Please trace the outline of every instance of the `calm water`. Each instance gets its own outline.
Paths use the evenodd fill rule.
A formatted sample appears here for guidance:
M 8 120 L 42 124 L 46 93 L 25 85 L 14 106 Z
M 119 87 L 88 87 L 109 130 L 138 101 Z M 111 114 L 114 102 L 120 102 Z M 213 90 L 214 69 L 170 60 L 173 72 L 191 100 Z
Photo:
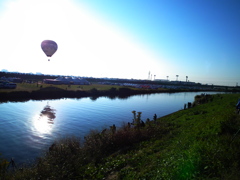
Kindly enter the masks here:
M 60 137 L 62 137 L 74 135 L 82 137 L 88 134 L 91 129 L 102 129 L 110 126 L 114 124 L 118 127 L 122 125 L 125 122 L 132 122 L 133 116 L 131 112 L 135 110 L 138 112 L 142 112 L 142 120 L 146 120 L 148 118 L 153 119 L 153 115 L 156 113 L 158 118 L 184 108 L 184 103 L 193 102 L 194 96 L 202 92 L 197 93 L 175 93 L 169 94 L 165 93 L 161 94 L 141 95 L 132 96 L 127 99 L 110 99 L 105 97 L 101 97 L 96 100 L 91 100 L 90 98 L 74 99 L 47 100 L 41 101 L 15 102 L 4 103 L 0 104 L 0 152 L 5 159 L 10 160 L 12 156 L 17 163 L 28 163 L 32 161 L 43 153 L 53 141 Z M 48 119 L 46 116 L 46 112 L 54 112 L 52 113 L 47 113 L 52 116 Z

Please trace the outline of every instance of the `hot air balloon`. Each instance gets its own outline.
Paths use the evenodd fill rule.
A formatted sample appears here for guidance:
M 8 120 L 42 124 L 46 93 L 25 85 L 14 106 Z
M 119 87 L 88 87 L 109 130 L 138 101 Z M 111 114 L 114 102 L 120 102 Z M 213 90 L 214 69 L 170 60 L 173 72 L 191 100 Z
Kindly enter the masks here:
M 41 47 L 43 51 L 46 55 L 48 57 L 50 57 L 57 51 L 58 47 L 57 43 L 51 40 L 45 40 L 41 43 Z M 50 60 L 51 59 L 47 60 L 50 61 Z

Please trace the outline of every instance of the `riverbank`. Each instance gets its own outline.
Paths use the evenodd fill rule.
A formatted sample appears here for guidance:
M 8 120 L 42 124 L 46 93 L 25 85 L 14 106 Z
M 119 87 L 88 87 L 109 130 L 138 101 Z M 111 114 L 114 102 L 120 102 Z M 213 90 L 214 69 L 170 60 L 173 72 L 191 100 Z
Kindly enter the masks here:
M 90 97 L 94 99 L 102 96 L 106 96 L 110 98 L 126 98 L 133 95 L 143 94 L 160 93 L 165 93 L 186 92 L 193 92 L 204 91 L 201 89 L 197 90 L 193 91 L 194 90 L 178 89 L 141 89 L 111 85 L 96 85 L 98 84 L 90 85 L 80 85 L 82 86 L 76 85 L 52 85 L 46 84 L 42 85 L 34 84 L 25 84 L 19 83 L 16 89 L 4 89 L 0 91 L 0 102 L 17 101 L 40 100 L 54 99 L 69 98 L 77 98 Z
M 240 94 L 220 94 L 222 95 L 197 96 L 195 107 L 180 111 L 155 120 L 149 120 L 143 124 L 137 122 L 141 122 L 141 113 L 133 112 L 133 119 L 135 119 L 135 125 L 126 125 L 120 129 L 116 129 L 112 127 L 101 132 L 94 131 L 82 141 L 76 137 L 60 140 L 52 145 L 43 157 L 37 159 L 35 164 L 28 168 L 24 168 L 13 173 L 5 173 L 5 179 L 48 179 L 118 179 L 175 179 L 238 179 L 239 175 L 240 162 L 239 161 L 240 157 L 238 151 L 240 143 L 239 134 L 236 134 L 240 126 L 240 117 L 235 111 L 235 106 Z

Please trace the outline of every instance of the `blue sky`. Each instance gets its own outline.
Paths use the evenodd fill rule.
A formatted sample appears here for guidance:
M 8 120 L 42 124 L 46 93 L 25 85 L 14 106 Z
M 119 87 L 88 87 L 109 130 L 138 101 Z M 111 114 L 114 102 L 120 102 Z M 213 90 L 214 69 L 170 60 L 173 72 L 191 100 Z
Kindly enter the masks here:
M 190 81 L 203 83 L 235 86 L 240 80 L 240 8 L 240 1 L 236 0 L 114 0 L 58 0 L 41 0 L 34 0 L 35 4 L 29 0 L 6 0 L 1 2 L 0 22 L 15 21 L 14 17 L 24 15 L 17 21 L 18 25 L 7 24 L 4 31 L 0 30 L 0 38 L 6 39 L 6 33 L 14 37 L 8 47 L 0 43 L 0 47 L 8 52 L 11 44 L 19 44 L 13 47 L 15 56 L 7 57 L 0 54 L 1 59 L 8 59 L 7 63 L 0 64 L 0 69 L 7 69 L 13 71 L 39 72 L 51 74 L 56 74 L 102 77 L 147 79 L 149 71 L 159 79 L 165 79 L 168 75 L 170 80 L 176 80 L 176 75 L 180 75 L 178 79 L 184 81 L 187 75 Z M 36 42 L 39 49 L 40 40 L 51 39 L 58 43 L 59 48 L 50 62 L 46 62 L 43 52 L 39 53 L 33 49 Z M 24 54 L 24 49 L 20 50 L 20 40 L 32 46 Z M 17 13 L 14 7 L 22 10 Z M 42 17 L 43 12 L 49 16 Z M 28 18 L 34 16 L 36 20 Z M 24 27 L 20 23 L 23 19 Z M 20 59 L 20 63 L 13 66 Z

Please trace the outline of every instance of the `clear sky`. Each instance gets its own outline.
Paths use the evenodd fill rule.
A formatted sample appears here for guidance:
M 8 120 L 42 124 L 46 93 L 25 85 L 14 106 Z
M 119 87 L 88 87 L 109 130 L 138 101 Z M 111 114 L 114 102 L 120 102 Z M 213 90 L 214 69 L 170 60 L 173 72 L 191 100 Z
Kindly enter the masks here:
M 237 82 L 240 86 L 240 0 L 235 0 L 0 0 L 0 70 L 4 69 L 11 71 L 66 75 L 97 77 L 147 79 L 149 72 L 157 79 L 165 79 L 176 80 L 176 75 L 180 75 L 178 80 L 185 81 L 187 75 L 190 81 L 203 83 L 235 86 Z M 41 42 L 48 39 L 55 41 L 58 45 L 58 49 L 49 62 L 41 47 Z

